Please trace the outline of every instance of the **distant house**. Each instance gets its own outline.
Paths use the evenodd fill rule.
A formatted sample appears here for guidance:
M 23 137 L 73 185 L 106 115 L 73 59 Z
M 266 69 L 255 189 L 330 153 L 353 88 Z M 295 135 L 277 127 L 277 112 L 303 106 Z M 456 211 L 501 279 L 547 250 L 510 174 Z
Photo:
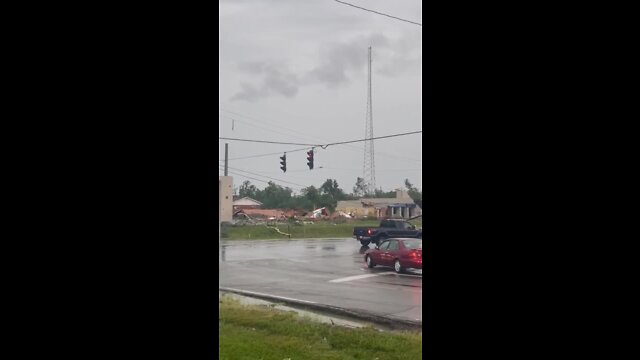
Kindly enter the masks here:
M 422 210 L 411 198 L 405 190 L 397 189 L 395 198 L 363 198 L 356 200 L 338 201 L 336 210 L 350 215 L 355 217 L 359 217 L 394 218 L 410 218 L 422 214 Z
M 233 206 L 234 210 L 253 209 L 259 209 L 262 207 L 263 203 L 248 197 L 244 197 L 233 201 Z

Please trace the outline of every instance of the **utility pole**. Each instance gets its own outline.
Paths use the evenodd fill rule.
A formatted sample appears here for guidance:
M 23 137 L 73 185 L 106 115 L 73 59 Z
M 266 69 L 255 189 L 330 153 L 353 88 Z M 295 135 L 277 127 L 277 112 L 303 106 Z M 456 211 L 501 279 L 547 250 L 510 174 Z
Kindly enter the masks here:
M 225 159 L 224 172 L 224 176 L 228 176 L 228 143 L 225 143 Z

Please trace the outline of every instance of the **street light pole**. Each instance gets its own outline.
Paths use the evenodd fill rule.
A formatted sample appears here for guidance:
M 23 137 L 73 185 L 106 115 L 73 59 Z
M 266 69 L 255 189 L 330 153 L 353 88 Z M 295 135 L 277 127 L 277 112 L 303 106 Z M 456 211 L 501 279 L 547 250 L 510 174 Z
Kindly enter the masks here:
M 228 143 L 225 143 L 225 154 L 224 171 L 224 176 L 228 176 Z

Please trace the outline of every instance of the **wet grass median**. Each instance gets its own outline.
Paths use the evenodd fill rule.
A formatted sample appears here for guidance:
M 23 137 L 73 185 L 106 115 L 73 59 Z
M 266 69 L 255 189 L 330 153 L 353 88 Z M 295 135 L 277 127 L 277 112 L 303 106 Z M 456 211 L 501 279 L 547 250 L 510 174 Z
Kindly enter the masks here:
M 353 228 L 361 226 L 378 227 L 380 222 L 376 220 L 364 220 L 366 221 L 342 222 L 322 221 L 303 223 L 283 223 L 245 224 L 239 225 L 223 224 L 221 231 L 223 239 L 234 240 L 267 239 L 288 239 L 289 236 L 283 234 L 290 234 L 292 238 L 326 238 L 333 237 L 340 238 L 351 237 L 353 233 Z M 422 227 L 422 219 L 410 221 L 418 227 Z
M 273 360 L 292 359 L 321 359 L 325 360 L 340 359 L 369 359 L 410 360 L 422 358 L 422 332 L 381 332 L 373 328 L 363 328 L 355 329 L 325 324 L 300 316 L 294 312 L 287 312 L 267 306 L 251 305 L 244 305 L 232 298 L 224 296 L 220 298 L 219 334 L 220 359 L 254 359 Z

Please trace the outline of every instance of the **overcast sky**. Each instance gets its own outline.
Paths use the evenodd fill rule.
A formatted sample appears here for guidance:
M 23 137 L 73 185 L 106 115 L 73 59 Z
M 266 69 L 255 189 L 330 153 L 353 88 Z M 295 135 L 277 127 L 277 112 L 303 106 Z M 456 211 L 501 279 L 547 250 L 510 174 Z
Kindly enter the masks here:
M 373 54 L 372 75 L 373 125 L 374 136 L 380 136 L 422 130 L 422 27 L 361 10 L 330 0 L 220 0 L 219 5 L 219 130 L 222 137 L 316 144 L 364 138 L 367 100 L 367 48 L 371 45 Z M 315 169 L 311 171 L 307 168 L 305 151 L 287 153 L 287 173 L 279 169 L 280 154 L 242 159 L 235 158 L 301 149 L 305 146 L 264 144 L 219 140 L 219 160 L 224 159 L 224 143 L 229 143 L 229 175 L 234 176 L 234 187 L 239 187 L 244 180 L 249 180 L 260 189 L 265 187 L 269 177 L 286 181 L 273 181 L 296 191 L 310 185 L 319 186 L 328 178 L 336 179 L 343 190 L 351 192 L 357 177 L 363 177 L 364 143 L 316 148 Z M 422 134 L 375 140 L 376 186 L 386 191 L 404 186 L 405 177 L 422 190 Z M 420 0 L 344 0 L 350 3 L 422 24 L 422 8 Z M 259 175 L 242 173 L 238 169 Z

